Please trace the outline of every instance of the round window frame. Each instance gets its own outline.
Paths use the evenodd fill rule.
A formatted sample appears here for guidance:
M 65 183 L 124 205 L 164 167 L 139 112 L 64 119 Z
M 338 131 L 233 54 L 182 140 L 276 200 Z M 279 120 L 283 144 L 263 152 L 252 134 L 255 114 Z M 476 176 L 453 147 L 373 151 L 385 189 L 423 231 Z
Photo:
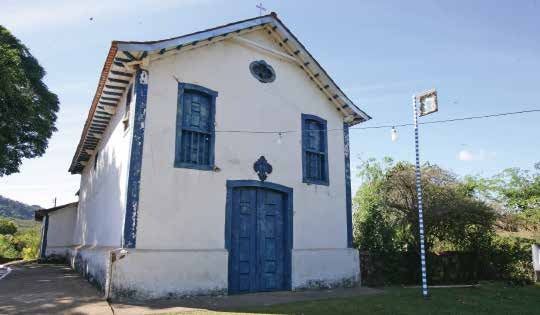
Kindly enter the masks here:
M 263 83 L 269 83 L 274 82 L 276 78 L 276 74 L 275 71 L 272 66 L 265 61 L 263 60 L 258 60 L 250 63 L 249 68 L 252 75 L 255 78 L 260 82 Z M 271 75 L 269 78 L 265 78 L 261 77 L 260 73 L 256 70 L 256 66 L 263 66 L 269 71 L 270 71 Z

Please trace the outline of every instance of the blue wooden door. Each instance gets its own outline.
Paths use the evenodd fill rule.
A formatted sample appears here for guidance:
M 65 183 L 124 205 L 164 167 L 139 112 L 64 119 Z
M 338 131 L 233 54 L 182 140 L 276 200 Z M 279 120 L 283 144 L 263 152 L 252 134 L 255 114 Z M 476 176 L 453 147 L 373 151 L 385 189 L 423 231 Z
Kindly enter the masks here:
M 268 291 L 282 290 L 286 289 L 285 268 L 285 250 L 286 246 L 285 231 L 284 197 L 283 193 L 263 188 L 246 187 L 233 189 L 230 260 L 229 279 L 229 289 L 231 293 L 242 293 Z

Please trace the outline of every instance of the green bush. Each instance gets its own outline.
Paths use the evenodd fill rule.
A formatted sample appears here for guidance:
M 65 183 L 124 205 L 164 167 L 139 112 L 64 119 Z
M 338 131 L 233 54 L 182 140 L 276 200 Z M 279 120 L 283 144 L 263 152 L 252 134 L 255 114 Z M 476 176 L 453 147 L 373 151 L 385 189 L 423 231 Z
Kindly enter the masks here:
M 423 189 L 425 238 L 428 281 L 433 284 L 460 283 L 472 283 L 482 280 L 504 280 L 512 284 L 526 284 L 533 282 L 533 273 L 530 240 L 498 236 L 495 227 L 500 217 L 493 204 L 478 193 L 481 181 L 470 179 L 463 180 L 450 172 L 435 165 L 426 164 L 421 169 L 422 175 L 421 184 Z M 391 284 L 416 284 L 421 279 L 417 190 L 415 166 L 406 162 L 395 163 L 387 157 L 382 162 L 372 159 L 361 162 L 358 175 L 364 180 L 354 198 L 353 232 L 356 245 L 362 253 L 361 262 L 363 283 L 374 285 Z M 534 203 L 538 200 L 533 198 L 523 203 L 528 207 L 536 207 Z M 540 177 L 536 177 L 537 182 L 540 186 Z
M 36 259 L 39 253 L 40 237 L 38 232 L 34 227 L 11 234 L 0 235 L 0 258 L 17 259 Z
M 37 259 L 38 258 L 40 242 L 40 237 L 36 229 L 29 229 L 19 235 L 19 243 L 23 245 L 21 252 L 23 260 Z
M 13 235 L 0 235 L 0 257 L 6 258 L 15 259 L 20 257 L 20 253 L 15 246 L 14 237 Z
M 488 257 L 494 273 L 498 276 L 495 278 L 504 280 L 511 284 L 531 284 L 534 280 L 534 272 L 532 264 L 532 256 L 531 247 L 534 242 L 532 240 L 497 236 L 493 238 L 492 247 L 489 249 L 489 253 Z
M 14 221 L 2 218 L 0 218 L 0 235 L 14 235 L 18 230 L 16 225 Z

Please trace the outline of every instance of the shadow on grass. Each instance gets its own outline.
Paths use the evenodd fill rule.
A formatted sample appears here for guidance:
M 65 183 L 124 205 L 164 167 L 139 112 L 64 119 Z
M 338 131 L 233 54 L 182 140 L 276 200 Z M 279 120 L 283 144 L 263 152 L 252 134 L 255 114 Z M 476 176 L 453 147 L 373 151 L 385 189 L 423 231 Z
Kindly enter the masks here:
M 354 297 L 381 294 L 381 290 L 362 287 L 356 287 L 354 288 L 342 288 L 319 290 L 298 291 L 292 292 L 288 291 L 255 293 L 226 296 L 197 296 L 163 300 L 135 301 L 114 301 L 112 304 L 114 309 L 120 314 L 129 310 L 135 314 L 137 309 L 140 313 L 148 312 L 159 313 L 159 311 L 170 314 L 185 312 L 212 312 L 233 313 L 244 312 L 248 311 L 257 313 L 259 308 L 273 307 L 277 305 L 292 303 L 306 303 L 311 301 Z M 269 309 L 265 309 L 264 313 L 269 313 Z
M 347 289 L 340 289 L 294 292 L 277 292 L 215 297 L 196 297 L 176 299 L 135 302 L 114 302 L 115 314 L 228 314 L 366 314 L 370 315 L 383 314 L 490 314 L 540 314 L 540 285 L 526 286 L 508 286 L 501 283 L 482 282 L 477 288 L 430 288 L 430 298 L 423 299 L 419 288 L 387 287 L 384 291 L 362 287 Z M 102 314 L 112 314 L 111 310 L 98 291 L 83 278 L 66 266 L 60 265 L 47 265 L 29 264 L 14 267 L 14 271 L 0 283 L 0 314 L 7 314 Z
M 163 313 L 170 314 L 310 314 L 415 314 L 487 314 L 491 315 L 500 314 L 539 314 L 540 300 L 540 285 L 518 287 L 520 286 L 509 286 L 499 283 L 490 283 L 484 282 L 479 287 L 465 288 L 443 288 L 431 289 L 429 298 L 423 298 L 418 288 L 388 287 L 382 294 L 366 295 L 320 300 L 306 300 L 292 303 L 255 307 L 246 305 L 224 308 L 219 305 L 204 305 L 200 304 L 194 309 L 178 300 L 174 301 L 183 305 L 186 309 L 163 309 Z M 158 308 L 150 308 L 155 312 Z

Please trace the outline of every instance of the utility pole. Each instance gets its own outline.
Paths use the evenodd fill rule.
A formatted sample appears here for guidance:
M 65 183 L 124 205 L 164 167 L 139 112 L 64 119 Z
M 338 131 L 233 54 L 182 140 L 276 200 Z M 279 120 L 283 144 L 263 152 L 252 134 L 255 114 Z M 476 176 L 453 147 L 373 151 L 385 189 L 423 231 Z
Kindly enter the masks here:
M 430 90 L 417 95 L 413 95 L 412 97 L 414 116 L 415 143 L 416 163 L 416 179 L 418 203 L 419 232 L 420 236 L 420 253 L 421 263 L 422 285 L 422 291 L 423 297 L 427 297 L 428 295 L 426 261 L 424 235 L 423 210 L 422 196 L 421 177 L 420 163 L 419 140 L 419 125 L 418 121 L 420 116 L 424 116 L 437 111 L 438 109 L 437 98 L 437 94 L 435 90 Z M 420 111 L 418 111 L 417 102 L 417 98 L 420 105 Z

